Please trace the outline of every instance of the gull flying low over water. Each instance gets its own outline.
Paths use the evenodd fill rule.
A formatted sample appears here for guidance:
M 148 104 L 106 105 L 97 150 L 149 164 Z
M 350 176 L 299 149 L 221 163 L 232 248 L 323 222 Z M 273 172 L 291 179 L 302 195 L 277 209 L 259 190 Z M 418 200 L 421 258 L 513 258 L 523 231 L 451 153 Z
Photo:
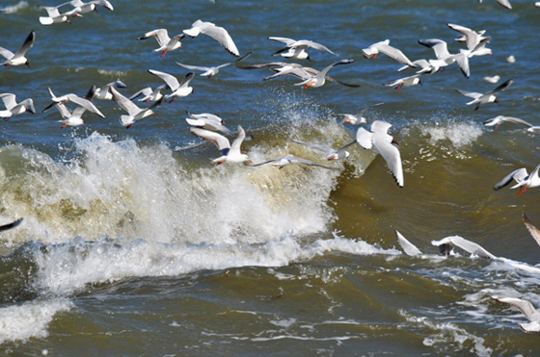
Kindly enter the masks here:
M 157 29 L 148 32 L 136 39 L 139 41 L 154 37 L 158 43 L 160 47 L 153 50 L 153 52 L 157 52 L 162 51 L 161 57 L 163 57 L 169 52 L 167 51 L 172 51 L 178 48 L 182 48 L 182 43 L 181 45 L 180 39 L 184 38 L 186 34 L 179 34 L 172 37 L 174 38 L 170 38 L 166 29 Z
M 318 73 L 314 75 L 311 75 L 301 82 L 294 84 L 300 86 L 305 86 L 302 88 L 306 89 L 309 87 L 316 88 L 320 87 L 324 85 L 326 81 L 326 75 L 334 66 L 352 63 L 355 61 L 352 59 L 346 59 L 339 61 L 335 62 L 328 66 Z
M 192 126 L 211 131 L 220 132 L 226 135 L 232 134 L 230 130 L 226 127 L 224 122 L 222 118 L 214 114 L 208 113 L 195 114 L 193 113 L 188 113 L 190 117 L 185 119 L 188 124 Z
M 371 149 L 375 147 L 376 151 L 382 155 L 385 160 L 397 183 L 400 187 L 404 187 L 404 181 L 402 165 L 400 153 L 397 147 L 392 144 L 397 143 L 392 136 L 387 133 L 389 129 L 392 125 L 386 121 L 380 120 L 375 120 L 371 125 L 371 132 L 362 127 L 358 129 L 356 136 L 357 141 L 364 149 Z
M 337 149 L 335 149 L 326 145 L 309 143 L 304 142 L 296 140 L 291 140 L 294 142 L 311 148 L 322 152 L 327 155 L 323 159 L 331 161 L 334 160 L 339 160 L 347 158 L 350 156 L 350 153 L 345 150 L 357 142 L 356 139 Z
M 418 84 L 422 85 L 422 82 L 420 78 L 423 74 L 417 74 L 415 75 L 398 79 L 392 82 L 391 82 L 384 84 L 385 86 L 392 87 L 397 86 L 394 88 L 398 90 L 404 87 L 413 86 Z
M 250 56 L 251 56 L 251 52 L 250 52 L 235 61 L 226 63 L 216 66 L 208 67 L 189 65 L 177 62 L 175 63 L 178 65 L 184 68 L 194 71 L 201 71 L 204 72 L 199 75 L 201 76 L 205 76 L 209 78 L 210 78 L 218 74 L 220 69 L 241 61 Z
M 164 98 L 147 108 L 141 109 L 130 100 L 124 96 L 113 87 L 110 87 L 110 90 L 113 96 L 113 100 L 123 109 L 129 114 L 127 115 L 121 115 L 120 119 L 120 123 L 128 129 L 136 122 L 154 114 L 153 109 L 162 104 Z
M 16 53 L 14 53 L 7 49 L 0 46 L 0 55 L 7 59 L 0 65 L 9 66 L 16 66 L 20 65 L 25 64 L 30 68 L 29 60 L 25 56 L 29 49 L 33 47 L 34 43 L 35 43 L 36 35 L 35 31 L 31 31 L 24 41 L 22 46 L 18 49 Z
M 88 13 L 92 11 L 98 11 L 97 4 L 104 7 L 111 11 L 114 11 L 114 7 L 109 1 L 105 0 L 95 0 L 87 2 L 86 3 L 81 0 L 73 0 L 60 5 L 59 4 L 58 8 L 66 5 L 70 5 L 74 7 L 79 9 L 79 13 L 82 14 Z
M 431 241 L 432 245 L 438 246 L 441 254 L 445 255 L 449 255 L 452 250 L 454 246 L 458 247 L 466 251 L 471 254 L 481 257 L 490 259 L 494 259 L 498 258 L 486 250 L 478 244 L 468 240 L 459 236 L 449 236 L 437 241 Z
M 112 92 L 111 94 L 110 89 L 113 85 L 115 88 L 126 88 L 127 86 L 126 84 L 119 80 L 112 82 L 100 87 L 96 87 L 94 91 L 93 96 L 90 100 L 98 99 L 101 100 L 112 100 Z
M 450 23 L 447 23 L 447 26 L 451 29 L 460 33 L 462 37 L 456 39 L 456 41 L 461 42 L 465 42 L 468 49 L 473 50 L 484 40 L 489 39 L 489 37 L 483 36 L 486 32 L 485 30 L 478 31 L 478 32 L 464 26 L 459 25 Z
M 327 52 L 337 56 L 335 53 L 323 45 L 310 40 L 295 40 L 290 38 L 282 37 L 267 37 L 271 40 L 279 41 L 286 44 L 287 46 L 273 53 L 273 57 L 274 56 L 282 55 L 280 56 L 287 58 L 292 58 L 300 60 L 306 59 L 310 60 L 310 56 L 306 51 L 311 48 L 321 51 Z
M 42 25 L 51 25 L 55 23 L 59 23 L 66 22 L 71 24 L 70 17 L 81 17 L 83 16 L 79 13 L 81 9 L 77 7 L 70 11 L 64 13 L 60 13 L 58 7 L 52 7 L 44 6 L 40 8 L 47 10 L 48 16 L 39 17 L 39 20 Z
M 437 241 L 431 241 L 432 245 L 437 246 L 441 254 L 446 256 L 450 254 L 454 246 L 458 247 L 473 255 L 490 259 L 496 259 L 498 258 L 476 243 L 468 240 L 459 236 L 449 236 Z M 396 234 L 398 239 L 398 242 L 406 254 L 410 256 L 418 256 L 424 254 L 419 249 L 405 238 L 401 233 L 396 230 Z
M 64 104 L 67 102 L 72 102 L 80 106 L 85 108 L 85 109 L 98 115 L 103 118 L 106 118 L 93 103 L 88 99 L 80 97 L 75 94 L 71 93 L 58 97 L 53 93 L 50 87 L 48 88 L 52 101 L 52 103 L 45 107 L 42 112 L 49 110 L 53 106 L 59 103 Z
M 499 126 L 500 125 L 507 122 L 524 125 L 528 127 L 534 127 L 530 123 L 522 119 L 510 116 L 498 115 L 498 116 L 488 119 L 483 123 L 485 126 L 490 127 L 494 126 L 494 129 L 497 130 Z
M 526 168 L 520 168 L 513 171 L 505 177 L 499 182 L 494 186 L 494 190 L 498 190 L 510 184 L 514 179 L 517 183 L 509 189 L 514 189 L 520 187 L 518 194 L 525 193 L 528 188 L 532 188 L 540 186 L 540 179 L 539 175 L 540 165 L 539 163 L 534 169 L 529 176 Z
M 194 89 L 189 85 L 195 74 L 194 72 L 188 72 L 185 77 L 180 83 L 176 77 L 167 73 L 155 70 L 149 69 L 148 68 L 148 72 L 159 77 L 164 80 L 168 87 L 171 89 L 172 93 L 166 95 L 164 99 L 170 99 L 171 104 L 176 98 L 185 97 L 193 93 Z
M 244 69 L 256 69 L 268 67 L 272 71 L 276 73 L 263 79 L 264 80 L 270 80 L 282 76 L 291 75 L 304 80 L 312 76 L 319 74 L 320 72 L 319 70 L 296 63 L 278 62 L 271 62 L 267 63 L 248 65 L 238 65 L 237 68 Z M 325 75 L 325 80 L 338 83 L 345 86 L 352 87 L 358 87 L 361 85 L 355 84 L 351 84 L 340 81 L 330 76 Z
M 140 90 L 133 94 L 129 99 L 132 100 L 140 96 L 142 96 L 143 97 L 139 99 L 139 101 L 146 102 L 153 101 L 157 101 L 161 100 L 162 97 L 163 99 L 163 94 L 161 94 L 161 90 L 167 87 L 167 83 L 162 85 L 155 88 L 147 87 Z
M 382 53 L 388 56 L 401 63 L 409 66 L 413 68 L 417 66 L 412 62 L 404 55 L 402 51 L 396 48 L 389 45 L 390 41 L 389 39 L 375 43 L 364 49 L 361 50 L 365 58 L 370 59 L 376 59 L 379 53 Z
M 16 95 L 11 93 L 0 93 L 0 98 L 3 102 L 6 108 L 5 110 L 0 110 L 0 117 L 7 121 L 14 115 L 18 115 L 25 112 L 29 112 L 35 115 L 35 109 L 33 100 L 30 97 L 18 103 L 16 101 Z
M 235 56 L 239 57 L 240 55 L 238 50 L 232 38 L 227 31 L 227 30 L 222 27 L 219 27 L 214 24 L 210 22 L 205 22 L 198 20 L 193 23 L 191 28 L 183 30 L 183 33 L 193 38 L 198 36 L 200 34 L 204 34 L 218 41 L 227 51 Z
M 455 62 L 457 62 L 463 74 L 468 78 L 470 77 L 470 71 L 468 58 L 467 54 L 461 52 L 453 55 L 449 53 L 447 45 L 445 41 L 438 39 L 430 38 L 432 39 L 422 39 L 418 40 L 418 43 L 430 48 L 434 51 L 437 60 L 431 60 L 430 63 L 440 68 L 453 64 Z
M 264 165 L 271 163 L 272 165 L 277 167 L 281 169 L 285 166 L 293 164 L 297 164 L 309 166 L 313 166 L 320 167 L 333 170 L 338 170 L 338 169 L 322 165 L 306 159 L 300 158 L 291 154 L 288 154 L 283 156 L 277 157 L 257 164 L 249 165 L 254 167 Z
M 190 132 L 196 136 L 203 139 L 214 143 L 218 148 L 222 156 L 212 160 L 213 163 L 220 165 L 226 162 L 235 163 L 241 163 L 247 161 L 252 162 L 247 155 L 241 153 L 240 149 L 241 145 L 244 140 L 246 135 L 244 129 L 238 124 L 238 137 L 230 144 L 229 140 L 224 136 L 216 132 L 194 127 L 190 127 Z
M 529 333 L 533 332 L 540 333 L 540 312 L 533 306 L 531 302 L 522 299 L 510 297 L 502 297 L 492 296 L 492 298 L 498 301 L 517 307 L 525 316 L 530 322 L 526 323 L 519 324 L 519 325 L 523 331 Z
M 365 123 L 367 123 L 367 119 L 364 116 L 367 110 L 381 105 L 385 103 L 381 102 L 370 106 L 364 107 L 359 113 L 352 115 L 354 114 L 337 114 L 344 117 L 342 123 L 348 123 L 354 125 L 359 125 Z
M 460 90 L 455 90 L 459 93 L 463 95 L 468 97 L 473 98 L 473 100 L 465 104 L 469 105 L 476 104 L 475 110 L 478 110 L 481 104 L 491 103 L 495 102 L 495 103 L 499 104 L 498 98 L 494 95 L 508 88 L 513 82 L 512 80 L 508 80 L 493 90 L 486 93 L 471 92 Z
M 62 117 L 62 119 L 58 121 L 64 125 L 60 128 L 63 129 L 67 126 L 75 127 L 80 125 L 84 126 L 84 121 L 82 118 L 82 116 L 87 109 L 86 107 L 78 104 L 76 104 L 76 108 L 71 112 L 65 105 L 63 102 L 57 102 L 55 106 L 58 110 Z M 95 94 L 97 88 L 94 84 L 89 90 L 83 99 L 86 100 L 91 101 Z

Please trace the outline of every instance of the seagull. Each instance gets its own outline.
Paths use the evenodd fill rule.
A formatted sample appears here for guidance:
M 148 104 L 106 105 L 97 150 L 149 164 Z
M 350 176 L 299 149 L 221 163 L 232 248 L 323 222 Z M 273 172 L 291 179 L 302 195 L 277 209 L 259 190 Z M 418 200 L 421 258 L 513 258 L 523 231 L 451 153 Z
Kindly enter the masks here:
M 238 137 L 230 144 L 229 140 L 224 136 L 216 132 L 194 127 L 190 127 L 190 132 L 198 137 L 216 144 L 221 154 L 221 156 L 211 161 L 219 165 L 220 165 L 226 162 L 237 163 L 241 163 L 247 161 L 251 162 L 247 154 L 241 154 L 240 147 L 246 135 L 244 130 L 239 124 L 238 129 Z
M 112 82 L 111 82 L 101 87 L 96 87 L 93 95 L 92 100 L 94 99 L 107 100 L 112 100 L 112 95 L 109 89 L 109 88 L 113 86 L 116 88 L 127 88 L 126 84 L 119 80 L 116 81 Z
M 421 68 L 415 73 L 420 74 L 433 74 L 441 70 L 441 64 L 440 60 L 431 60 L 420 59 L 412 62 L 415 66 L 415 68 Z M 402 71 L 406 69 L 411 68 L 413 68 L 408 65 L 406 65 L 398 69 L 398 71 Z
M 530 128 L 533 125 L 522 119 L 510 116 L 499 115 L 497 116 L 486 120 L 483 124 L 488 127 L 495 126 L 494 130 L 497 130 L 499 126 L 500 125 L 506 122 L 510 122 L 512 123 L 524 125 Z
M 136 122 L 149 116 L 154 114 L 153 109 L 162 104 L 164 98 L 147 108 L 141 109 L 130 100 L 124 96 L 113 87 L 110 87 L 110 90 L 113 96 L 113 100 L 123 109 L 129 114 L 127 115 L 121 115 L 120 119 L 120 123 L 128 129 Z
M 463 74 L 468 78 L 470 77 L 470 73 L 468 57 L 467 53 L 461 52 L 453 55 L 449 53 L 447 45 L 445 41 L 438 39 L 422 39 L 418 40 L 418 43 L 430 48 L 433 49 L 437 60 L 433 60 L 431 63 L 436 65 L 439 67 L 444 67 L 452 64 L 455 62 L 457 62 Z
M 148 68 L 148 72 L 159 77 L 164 80 L 168 87 L 171 89 L 172 93 L 166 95 L 165 98 L 168 99 L 172 98 L 170 101 L 171 104 L 176 98 L 185 97 L 194 92 L 194 88 L 189 86 L 189 85 L 195 74 L 194 72 L 190 72 L 186 74 L 185 78 L 180 82 L 174 76 L 167 73 L 155 70 L 149 69 Z
M 190 118 L 184 118 L 189 125 L 203 129 L 213 131 L 220 132 L 226 135 L 232 134 L 228 128 L 226 128 L 223 119 L 216 115 L 208 113 L 204 113 L 198 114 L 188 113 L 190 116 Z
M 377 151 L 383 156 L 399 187 L 404 187 L 404 181 L 402 165 L 399 149 L 392 144 L 397 143 L 392 136 L 387 133 L 389 128 L 393 125 L 385 121 L 381 120 L 375 120 L 371 125 L 371 132 L 362 127 L 358 129 L 356 137 L 357 142 L 365 149 L 370 149 L 374 146 Z
M 39 17 L 39 20 L 42 25 L 51 25 L 55 23 L 59 23 L 66 22 L 71 24 L 70 17 L 83 17 L 79 13 L 81 9 L 77 7 L 70 11 L 64 13 L 60 13 L 57 7 L 50 7 L 45 6 L 41 7 L 46 10 L 49 16 L 43 17 Z
M 523 220 L 526 227 L 531 235 L 537 243 L 539 246 L 540 244 L 540 230 L 533 225 L 525 214 L 524 212 L 523 215 Z
M 75 94 L 71 93 L 58 97 L 55 96 L 50 87 L 48 89 L 51 96 L 53 102 L 41 111 L 44 112 L 51 108 L 54 105 L 59 103 L 64 104 L 67 102 L 72 102 L 78 105 L 83 107 L 87 110 L 96 114 L 103 118 L 106 118 L 93 103 L 89 99 L 81 98 Z
M 418 84 L 422 85 L 422 82 L 420 78 L 423 74 L 417 74 L 412 76 L 401 78 L 392 82 L 390 82 L 383 85 L 390 87 L 396 86 L 395 89 L 401 89 L 402 87 L 413 86 Z
M 133 94 L 129 99 L 132 100 L 142 95 L 143 97 L 138 100 L 144 102 L 155 101 L 153 102 L 159 101 L 162 97 L 163 99 L 163 94 L 161 94 L 161 90 L 167 87 L 167 83 L 162 85 L 155 88 L 147 87 L 146 87 Z
M 375 43 L 364 49 L 361 50 L 365 58 L 372 59 L 376 59 L 379 53 L 382 53 L 403 64 L 407 65 L 411 67 L 416 67 L 416 65 L 412 62 L 398 49 L 389 45 L 390 41 L 389 39 Z
M 263 68 L 267 67 L 276 73 L 263 79 L 264 80 L 270 80 L 279 77 L 283 76 L 290 75 L 297 77 L 304 80 L 312 76 L 319 74 L 320 72 L 319 70 L 296 63 L 278 62 L 271 62 L 267 63 L 248 65 L 237 66 L 237 68 L 244 69 L 256 69 Z M 330 76 L 325 75 L 325 79 L 328 81 L 334 82 L 350 87 L 358 87 L 361 85 L 355 84 L 351 84 L 340 81 Z
M 535 168 L 530 175 L 527 172 L 526 168 L 517 169 L 510 173 L 494 186 L 494 190 L 498 190 L 510 184 L 514 179 L 517 183 L 509 189 L 514 189 L 520 187 L 518 194 L 525 193 L 528 188 L 532 188 L 540 186 L 540 178 L 539 176 L 540 164 L 535 167 Z
M 472 254 L 485 258 L 492 259 L 496 259 L 497 257 L 490 253 L 482 247 L 476 243 L 470 241 L 466 239 L 459 236 L 449 236 L 437 241 L 431 241 L 432 245 L 438 246 L 441 254 L 445 255 L 449 255 L 454 245 Z
M 235 56 L 239 57 L 240 55 L 238 50 L 232 38 L 227 31 L 227 30 L 222 27 L 219 27 L 214 24 L 210 22 L 205 22 L 198 20 L 193 23 L 191 28 L 183 30 L 183 33 L 193 38 L 198 36 L 200 34 L 204 34 L 218 41 L 227 51 Z
M 194 71 L 201 71 L 204 72 L 199 75 L 201 76 L 205 76 L 209 78 L 210 78 L 218 74 L 220 69 L 241 61 L 250 56 L 251 56 L 251 53 L 247 53 L 247 54 L 243 56 L 235 61 L 226 63 L 216 66 L 208 67 L 189 65 L 177 62 L 175 63 L 178 65 L 187 69 Z
M 398 242 L 406 254 L 410 256 L 418 256 L 423 254 L 418 248 L 407 240 L 398 230 L 395 231 L 397 236 Z
M 485 30 L 478 31 L 478 32 L 466 27 L 457 24 L 447 23 L 447 26 L 451 29 L 460 33 L 462 37 L 456 39 L 456 41 L 461 42 L 465 42 L 468 49 L 473 50 L 484 40 L 490 38 L 483 36 L 486 32 Z
M 341 122 L 344 123 L 348 123 L 354 125 L 359 125 L 365 123 L 367 123 L 367 119 L 363 116 L 366 112 L 369 109 L 385 104 L 381 102 L 367 107 L 365 107 L 357 114 L 338 114 L 346 118 Z
M 335 149 L 326 145 L 308 143 L 296 140 L 291 140 L 294 142 L 311 148 L 322 152 L 326 154 L 326 155 L 323 159 L 331 161 L 334 160 L 339 160 L 347 158 L 351 155 L 346 149 L 356 143 L 356 139 L 337 149 Z
M 0 64 L 6 66 L 16 66 L 20 65 L 25 64 L 30 68 L 29 60 L 25 56 L 29 49 L 33 47 L 34 43 L 35 43 L 36 35 L 35 31 L 31 31 L 29 35 L 26 38 L 22 46 L 18 50 L 15 54 L 8 50 L 0 46 L 0 55 L 4 57 L 7 60 Z
M 167 51 L 172 51 L 178 48 L 182 48 L 182 44 L 179 40 L 185 37 L 185 34 L 181 34 L 175 35 L 171 40 L 166 29 L 157 29 L 146 33 L 142 36 L 136 39 L 139 40 L 144 40 L 149 38 L 154 37 L 160 46 L 152 51 L 155 52 L 163 51 L 161 57 L 163 57 L 169 52 Z
M 18 103 L 16 101 L 16 95 L 11 93 L 0 93 L 0 98 L 3 102 L 7 110 L 0 110 L 0 117 L 7 121 L 9 120 L 11 116 L 21 114 L 25 112 L 29 112 L 35 115 L 35 109 L 33 100 L 30 97 Z
M 498 98 L 494 95 L 508 88 L 513 82 L 512 80 L 508 80 L 493 90 L 486 93 L 470 92 L 460 90 L 456 90 L 461 94 L 468 97 L 473 98 L 473 100 L 467 103 L 467 105 L 476 104 L 475 110 L 478 110 L 481 104 L 491 103 L 494 102 L 499 104 Z
M 324 51 L 332 54 L 338 56 L 325 46 L 310 40 L 295 40 L 290 38 L 282 37 L 268 37 L 268 39 L 283 42 L 287 46 L 273 53 L 273 57 L 274 56 L 282 55 L 280 56 L 287 58 L 292 58 L 300 60 L 306 59 L 311 60 L 309 55 L 306 51 L 307 49 L 312 48 L 320 51 Z
M 504 7 L 508 9 L 512 9 L 512 7 L 509 1 L 510 0 L 495 0 L 497 3 Z M 482 0 L 478 0 L 479 3 L 482 3 Z
M 297 157 L 291 154 L 288 154 L 283 156 L 278 157 L 259 163 L 251 165 L 249 166 L 259 166 L 271 163 L 272 165 L 277 167 L 281 169 L 285 166 L 292 164 L 297 164 L 309 166 L 313 166 L 320 167 L 333 170 L 338 170 L 338 169 L 322 165 L 309 160 Z
M 352 59 L 346 59 L 344 60 L 338 61 L 331 64 L 315 75 L 311 75 L 303 81 L 295 84 L 295 85 L 299 86 L 303 85 L 305 90 L 309 87 L 316 88 L 320 87 L 324 85 L 326 81 L 326 74 L 335 66 L 345 64 L 353 63 L 355 61 Z
M 494 83 L 493 84 L 497 83 L 500 79 L 501 77 L 498 75 L 494 75 L 496 76 L 484 76 L 483 79 L 490 83 Z
M 533 332 L 540 333 L 540 312 L 533 306 L 531 302 L 522 299 L 510 297 L 502 297 L 492 296 L 492 298 L 496 300 L 516 307 L 520 310 L 530 322 L 526 323 L 519 324 L 519 325 L 523 331 L 528 333 Z
M 58 8 L 66 5 L 70 5 L 74 7 L 79 9 L 79 13 L 82 14 L 88 13 L 92 11 L 97 11 L 97 4 L 104 7 L 111 11 L 114 11 L 114 8 L 110 2 L 106 0 L 95 0 L 87 2 L 86 3 L 81 0 L 73 0 L 60 5 L 59 4 Z
M 80 125 L 84 126 L 84 121 L 82 118 L 82 116 L 87 109 L 86 107 L 76 104 L 77 105 L 73 112 L 70 112 L 63 102 L 57 102 L 55 106 L 61 114 L 62 118 L 63 119 L 58 121 L 64 125 L 60 128 L 63 129 L 67 126 L 75 127 Z M 83 99 L 91 101 L 95 94 L 96 88 L 94 84 L 89 90 Z

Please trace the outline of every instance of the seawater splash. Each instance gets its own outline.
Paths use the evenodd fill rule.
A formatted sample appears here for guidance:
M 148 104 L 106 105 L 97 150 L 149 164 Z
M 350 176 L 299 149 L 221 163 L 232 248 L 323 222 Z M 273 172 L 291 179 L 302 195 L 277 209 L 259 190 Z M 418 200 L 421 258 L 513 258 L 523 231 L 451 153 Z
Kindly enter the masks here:
M 0 7 L 0 13 L 12 14 L 20 10 L 21 9 L 28 7 L 29 5 L 27 1 L 19 1 L 17 4 L 13 5 L 6 6 L 4 7 Z
M 8 307 L 0 308 L 0 344 L 9 341 L 20 340 L 25 341 L 32 337 L 37 338 L 44 338 L 48 336 L 47 328 L 49 324 L 53 319 L 56 313 L 69 310 L 73 307 L 73 303 L 67 299 L 63 298 L 48 300 L 38 300 Z
M 94 132 L 90 137 L 75 140 L 70 153 L 60 162 L 36 150 L 13 146 L 0 149 L 0 156 L 11 158 L 12 166 L 3 167 L 2 184 L 2 202 L 11 216 L 25 217 L 25 224 L 5 240 L 8 246 L 23 243 L 27 236 L 45 243 L 61 243 L 78 236 L 91 241 L 103 236 L 122 237 L 128 240 L 141 239 L 166 243 L 237 242 L 261 243 L 282 237 L 293 229 L 298 235 L 320 232 L 333 220 L 333 213 L 326 203 L 340 170 L 315 170 L 296 167 L 279 170 L 273 167 L 255 168 L 231 165 L 199 167 L 174 156 L 174 151 L 162 143 L 143 147 L 131 139 L 115 142 L 106 136 Z

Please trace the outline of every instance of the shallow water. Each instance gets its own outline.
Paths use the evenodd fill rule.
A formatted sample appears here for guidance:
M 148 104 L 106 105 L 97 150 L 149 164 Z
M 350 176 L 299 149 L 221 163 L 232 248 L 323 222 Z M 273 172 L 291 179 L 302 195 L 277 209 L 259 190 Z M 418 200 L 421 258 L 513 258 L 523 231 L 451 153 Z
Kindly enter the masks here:
M 518 196 L 516 190 L 493 191 L 493 185 L 519 166 L 531 170 L 537 165 L 538 137 L 509 123 L 496 130 L 482 126 L 483 121 L 497 115 L 513 115 L 536 124 L 539 88 L 536 41 L 540 12 L 531 1 L 512 1 L 514 10 L 506 10 L 494 2 L 416 1 L 287 1 L 162 1 L 151 4 L 114 0 L 114 12 L 101 8 L 67 24 L 39 25 L 40 5 L 55 5 L 54 1 L 10 1 L 0 6 L 15 11 L 0 15 L 1 46 L 15 51 L 32 29 L 38 37 L 28 55 L 30 66 L 1 68 L 0 91 L 16 93 L 18 100 L 33 97 L 38 113 L 18 115 L 0 125 L 0 224 L 24 217 L 17 229 L 3 232 L 0 244 L 0 350 L 4 355 L 111 356 L 256 356 L 279 355 L 320 356 L 366 355 L 533 356 L 540 346 L 537 335 L 522 332 L 518 324 L 527 320 L 518 310 L 492 300 L 493 295 L 525 298 L 538 307 L 540 274 L 539 247 L 523 226 L 522 213 L 540 225 L 540 207 L 535 187 Z M 128 86 L 120 91 L 128 96 L 145 86 L 162 84 L 147 69 L 159 70 L 183 77 L 188 71 L 174 64 L 215 65 L 235 60 L 210 37 L 184 38 L 183 47 L 160 58 L 155 40 L 135 41 L 145 32 L 162 26 L 177 34 L 199 18 L 227 28 L 242 54 L 253 53 L 244 63 L 263 63 L 283 59 L 270 56 L 282 45 L 266 38 L 274 35 L 321 42 L 340 56 L 311 50 L 312 67 L 320 69 L 337 60 L 351 57 L 356 62 L 333 68 L 329 75 L 361 87 L 352 89 L 332 82 L 318 89 L 301 89 L 294 78 L 261 80 L 272 72 L 225 67 L 214 78 L 194 77 L 194 94 L 156 108 L 156 114 L 126 129 L 117 121 L 124 112 L 114 102 L 95 101 L 106 119 L 87 113 L 84 127 L 62 129 L 56 110 L 41 112 L 50 102 L 47 86 L 57 94 L 75 93 L 83 96 L 92 84 L 102 85 L 120 79 Z M 396 72 L 402 65 L 383 55 L 367 61 L 360 50 L 387 38 L 413 60 L 433 57 L 433 51 L 416 43 L 421 37 L 447 40 L 451 54 L 458 51 L 457 34 L 445 25 L 449 22 L 488 32 L 494 56 L 473 57 L 469 80 L 454 65 L 422 79 L 423 84 L 398 90 L 382 85 L 415 72 Z M 354 145 L 346 161 L 322 163 L 321 155 L 290 140 L 317 142 L 339 147 L 354 137 L 357 127 L 341 123 L 338 113 L 356 113 L 363 107 L 381 102 L 386 103 L 365 113 L 369 121 L 384 119 L 392 124 L 391 133 L 399 143 L 406 183 L 399 189 L 381 157 Z M 272 166 L 212 165 L 209 161 L 219 155 L 215 147 L 189 134 L 185 112 L 219 114 L 233 131 L 240 124 L 252 138 L 241 146 L 254 163 L 291 153 L 338 169 L 334 170 L 290 165 L 280 170 Z M 456 234 L 480 244 L 500 259 L 486 260 L 461 251 L 442 258 L 430 241 Z M 485 104 L 477 112 L 456 89 L 485 92 L 497 87 L 482 78 L 496 74 L 515 83 L 499 95 L 501 105 Z M 397 243 L 396 229 L 425 253 L 417 258 L 405 255 Z M 511 54 L 517 59 L 512 65 L 506 61 Z

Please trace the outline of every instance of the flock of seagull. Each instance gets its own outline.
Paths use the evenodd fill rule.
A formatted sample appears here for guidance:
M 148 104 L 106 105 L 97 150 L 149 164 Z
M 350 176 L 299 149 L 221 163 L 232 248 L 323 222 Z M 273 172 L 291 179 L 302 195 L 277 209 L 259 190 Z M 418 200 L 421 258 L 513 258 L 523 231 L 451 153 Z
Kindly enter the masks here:
M 127 86 L 119 80 L 100 87 L 93 85 L 83 97 L 73 93 L 57 96 L 48 88 L 52 101 L 42 112 L 54 107 L 60 112 L 62 127 L 84 125 L 83 114 L 87 111 L 101 117 L 106 117 L 94 104 L 94 100 L 113 100 L 128 113 L 120 116 L 120 123 L 127 128 L 153 114 L 155 109 L 163 104 L 189 95 L 194 91 L 190 84 L 195 76 L 195 71 L 200 71 L 202 76 L 210 78 L 218 74 L 220 69 L 230 65 L 243 69 L 256 69 L 267 68 L 274 73 L 262 79 L 269 80 L 285 76 L 293 76 L 301 80 L 294 84 L 306 89 L 322 87 L 327 81 L 358 88 L 358 84 L 343 82 L 328 75 L 332 67 L 353 63 L 354 59 L 343 59 L 332 63 L 320 71 L 294 62 L 274 62 L 258 64 L 241 64 L 251 53 L 241 56 L 238 48 L 226 29 L 209 22 L 198 20 L 180 34 L 170 37 L 167 30 L 162 28 L 149 31 L 138 37 L 139 41 L 154 39 L 159 46 L 152 51 L 164 55 L 182 47 L 181 40 L 186 36 L 194 38 L 202 34 L 212 38 L 238 59 L 212 67 L 204 67 L 176 62 L 179 66 L 191 70 L 180 80 L 173 75 L 158 70 L 148 69 L 149 73 L 161 79 L 165 83 L 155 88 L 148 86 L 126 98 L 119 90 Z M 419 39 L 418 43 L 433 50 L 435 58 L 411 60 L 400 50 L 390 45 L 390 40 L 379 41 L 361 50 L 366 59 L 375 59 L 381 53 L 404 65 L 397 71 L 414 70 L 415 74 L 384 84 L 395 89 L 421 84 L 423 77 L 443 71 L 445 67 L 456 63 L 465 77 L 471 76 L 469 62 L 472 58 L 492 54 L 488 46 L 490 38 L 485 31 L 477 31 L 449 22 L 448 27 L 462 35 L 455 40 L 467 45 L 457 53 L 450 54 L 447 43 L 439 39 Z M 270 164 L 279 168 L 292 164 L 308 165 L 329 169 L 335 168 L 288 154 L 258 163 L 252 163 L 249 157 L 241 152 L 241 146 L 247 134 L 239 124 L 233 143 L 228 138 L 233 134 L 218 115 L 207 113 L 189 113 L 189 118 L 185 118 L 193 135 L 215 144 L 221 155 L 211 161 L 216 164 L 249 162 L 253 167 Z M 295 143 L 323 153 L 326 161 L 342 160 L 351 156 L 347 149 L 357 143 L 365 149 L 373 149 L 384 158 L 399 187 L 405 186 L 401 158 L 397 143 L 388 132 L 392 125 L 384 120 L 374 120 L 369 127 L 359 127 L 353 140 L 338 149 L 322 144 L 291 140 Z M 41 25 L 51 25 L 66 22 L 94 11 L 100 6 L 113 12 L 114 6 L 107 0 L 94 0 L 85 3 L 81 0 L 73 0 L 54 7 L 42 7 L 48 14 L 39 18 Z M 310 60 L 309 50 L 317 50 L 337 56 L 332 50 L 322 44 L 306 39 L 299 40 L 283 37 L 268 37 L 268 39 L 282 43 L 283 47 L 274 52 L 273 56 L 291 60 Z M 520 188 L 519 194 L 525 192 L 528 187 L 540 187 L 539 164 L 529 175 L 525 168 L 514 170 L 494 186 L 496 190 L 516 182 L 511 188 Z M 454 245 L 472 254 L 489 259 L 499 259 L 477 244 L 458 236 L 451 236 L 432 243 L 445 255 L 450 254 Z M 540 314 L 530 302 L 517 298 L 493 296 L 495 300 L 518 307 L 531 322 L 519 325 L 525 332 L 540 332 Z M 34 101 L 29 98 L 17 103 L 15 93 L 1 93 L 0 97 L 6 108 L 0 111 L 0 118 L 7 120 L 14 116 L 27 112 L 35 113 Z M 0 46 L 0 55 L 5 58 L 3 66 L 31 65 L 26 54 L 35 44 L 36 32 L 32 30 L 16 53 Z M 509 87 L 514 81 L 507 80 L 493 90 L 483 93 L 456 90 L 461 94 L 473 99 L 467 105 L 474 105 L 477 111 L 482 104 L 498 103 L 497 95 Z M 540 128 L 518 118 L 500 115 L 485 121 L 484 126 L 496 127 L 508 122 L 526 126 L 529 132 L 540 133 Z M 385 103 L 378 103 L 364 108 L 357 114 L 343 114 L 343 123 L 353 125 L 368 124 L 364 116 L 367 111 Z M 407 255 L 416 256 L 423 253 L 396 230 L 399 244 Z M 524 224 L 540 246 L 540 231 L 523 215 Z M 11 229 L 19 225 L 22 219 L 0 227 L 0 231 Z M 142 103 L 153 102 L 150 106 L 143 108 L 134 103 L 135 98 Z M 495 0 L 508 9 L 512 8 L 508 0 Z M 501 78 L 486 78 L 490 82 L 495 83 Z M 68 109 L 66 102 L 76 106 L 73 110 Z

